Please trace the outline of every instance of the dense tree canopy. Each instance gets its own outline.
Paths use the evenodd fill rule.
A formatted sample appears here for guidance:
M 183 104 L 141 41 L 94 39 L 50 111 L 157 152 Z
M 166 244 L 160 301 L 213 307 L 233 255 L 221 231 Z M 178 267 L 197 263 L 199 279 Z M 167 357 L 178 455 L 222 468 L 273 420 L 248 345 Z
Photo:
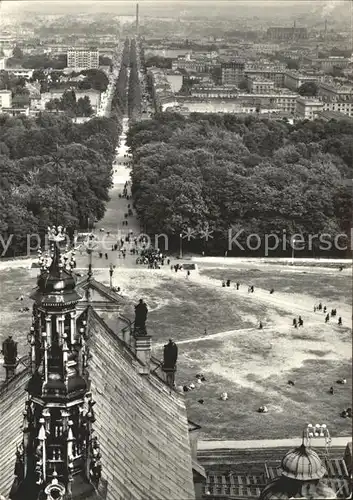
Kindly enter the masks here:
M 176 240 L 181 230 L 188 228 L 199 231 L 207 227 L 215 233 L 207 248 L 222 253 L 227 246 L 229 228 L 242 228 L 244 234 L 237 240 L 245 242 L 247 235 L 257 233 L 262 238 L 267 234 L 276 233 L 282 242 L 297 232 L 307 240 L 309 234 L 329 233 L 332 239 L 342 232 L 348 233 L 351 219 L 351 194 L 345 179 L 353 177 L 353 122 L 304 121 L 293 126 L 284 121 L 259 120 L 255 117 L 238 117 L 233 115 L 191 114 L 189 118 L 171 113 L 163 113 L 151 120 L 136 124 L 129 130 L 127 142 L 133 154 L 132 186 L 135 206 L 142 223 L 149 233 L 165 233 Z M 317 253 L 319 241 L 313 241 L 312 247 Z
M 314 82 L 312 82 L 308 81 L 310 82 L 305 82 L 299 87 L 298 92 L 300 95 L 308 97 L 312 97 L 317 95 L 318 91 L 318 87 L 316 83 Z
M 47 54 L 29 55 L 21 55 L 21 57 L 16 57 L 20 55 L 19 51 L 15 57 L 15 52 L 13 57 L 8 59 L 6 63 L 8 67 L 21 67 L 29 69 L 45 69 L 49 68 L 61 70 L 67 67 L 67 58 L 66 54 L 61 54 L 56 58 L 50 58 Z
M 7 115 L 0 115 L 0 231 L 5 242 L 12 234 L 12 241 L 6 255 L 17 255 L 26 251 L 26 235 L 33 233 L 43 235 L 48 225 L 58 222 L 71 230 L 85 228 L 96 219 L 103 217 L 111 183 L 112 163 L 121 127 L 120 123 L 108 118 L 95 118 L 81 125 L 76 124 L 65 114 L 56 115 L 48 113 L 42 113 L 34 119 L 25 116 L 11 117 Z

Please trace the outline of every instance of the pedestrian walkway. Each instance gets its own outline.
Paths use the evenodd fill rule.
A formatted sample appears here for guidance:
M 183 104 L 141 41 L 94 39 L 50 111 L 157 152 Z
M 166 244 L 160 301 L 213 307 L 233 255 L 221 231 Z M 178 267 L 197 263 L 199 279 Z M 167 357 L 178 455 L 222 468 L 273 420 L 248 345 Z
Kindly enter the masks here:
M 128 154 L 128 148 L 126 144 L 126 135 L 128 128 L 128 118 L 123 118 L 123 129 L 119 138 L 119 142 L 113 167 L 113 186 L 109 192 L 110 200 L 107 205 L 105 214 L 102 220 L 97 223 L 93 232 L 96 237 L 92 259 L 93 269 L 108 269 L 111 264 L 117 267 L 136 267 L 136 256 L 130 254 L 128 245 L 125 259 L 118 251 L 112 249 L 112 245 L 125 238 L 132 229 L 134 235 L 140 234 L 140 225 L 135 215 L 125 218 L 125 215 L 128 211 L 128 204 L 133 211 L 132 205 L 132 198 L 128 200 L 122 196 L 125 183 L 130 181 L 130 168 L 125 164 L 128 160 L 123 156 Z M 85 248 L 81 252 L 77 251 L 77 269 L 85 269 L 88 265 L 88 258 Z M 128 220 L 128 226 L 123 225 L 124 220 Z M 99 252 L 103 253 L 103 258 L 99 258 Z M 128 190 L 131 196 L 130 186 Z M 108 258 L 104 257 L 106 253 Z
M 227 440 L 213 441 L 198 441 L 198 451 L 205 451 L 231 449 L 251 449 L 274 448 L 293 448 L 299 446 L 302 439 L 298 435 L 298 438 L 282 439 L 247 440 L 239 441 Z M 352 441 L 352 436 L 346 437 L 332 437 L 330 445 L 332 447 L 345 447 L 348 443 Z M 326 442 L 324 438 L 316 438 L 312 440 L 312 446 L 316 448 L 321 448 L 326 447 Z

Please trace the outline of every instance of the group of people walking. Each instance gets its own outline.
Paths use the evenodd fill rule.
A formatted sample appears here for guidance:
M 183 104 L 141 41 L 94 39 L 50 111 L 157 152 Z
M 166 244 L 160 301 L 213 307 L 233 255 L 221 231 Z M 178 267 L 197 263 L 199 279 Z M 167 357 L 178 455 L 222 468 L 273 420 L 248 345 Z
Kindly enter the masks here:
M 314 312 L 318 311 L 320 312 L 322 311 L 325 315 L 325 323 L 328 323 L 330 320 L 330 318 L 333 318 L 337 316 L 337 309 L 335 308 L 328 312 L 327 306 L 323 306 L 321 302 L 317 305 L 318 306 L 314 305 Z M 338 317 L 338 325 L 342 325 L 342 316 Z
M 297 328 L 301 326 L 303 326 L 303 320 L 301 316 L 299 316 L 297 321 L 297 318 L 294 318 L 293 321 L 293 325 L 296 329 Z

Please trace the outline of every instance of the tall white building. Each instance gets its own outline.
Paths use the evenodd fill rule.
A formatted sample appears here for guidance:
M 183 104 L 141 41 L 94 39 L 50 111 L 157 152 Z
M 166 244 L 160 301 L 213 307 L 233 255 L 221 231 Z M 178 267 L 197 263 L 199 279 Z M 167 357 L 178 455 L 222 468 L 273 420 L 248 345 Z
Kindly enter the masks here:
M 99 49 L 78 49 L 72 48 L 67 51 L 67 67 L 77 70 L 80 69 L 97 69 L 99 66 Z
M 1 108 L 11 108 L 12 104 L 12 92 L 9 90 L 0 90 L 0 110 L 1 112 Z

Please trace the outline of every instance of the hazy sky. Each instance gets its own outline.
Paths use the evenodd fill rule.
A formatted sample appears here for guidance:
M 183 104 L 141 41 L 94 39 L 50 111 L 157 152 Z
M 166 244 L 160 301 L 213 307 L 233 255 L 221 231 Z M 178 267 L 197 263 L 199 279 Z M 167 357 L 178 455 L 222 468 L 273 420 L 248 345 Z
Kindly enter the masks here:
M 227 0 L 139 0 L 141 16 L 151 8 L 154 12 L 159 9 L 177 13 L 178 9 L 182 11 L 189 10 L 193 15 L 200 11 L 200 3 L 203 11 L 212 6 L 213 10 L 235 12 L 235 9 L 241 15 L 245 12 L 254 16 L 261 16 L 266 10 L 268 15 L 270 11 L 287 12 L 289 19 L 294 14 L 309 12 L 315 12 L 321 17 L 329 18 L 332 14 L 336 14 L 345 7 L 345 15 L 349 15 L 353 4 L 353 0 Z M 71 0 L 31 0 L 1 0 L 0 17 L 4 16 L 15 15 L 23 11 L 38 13 L 42 12 L 46 14 L 65 14 L 65 8 L 71 12 L 83 13 L 96 12 L 110 12 L 119 13 L 120 7 L 123 14 L 134 13 L 135 0 L 97 0 L 93 1 Z

